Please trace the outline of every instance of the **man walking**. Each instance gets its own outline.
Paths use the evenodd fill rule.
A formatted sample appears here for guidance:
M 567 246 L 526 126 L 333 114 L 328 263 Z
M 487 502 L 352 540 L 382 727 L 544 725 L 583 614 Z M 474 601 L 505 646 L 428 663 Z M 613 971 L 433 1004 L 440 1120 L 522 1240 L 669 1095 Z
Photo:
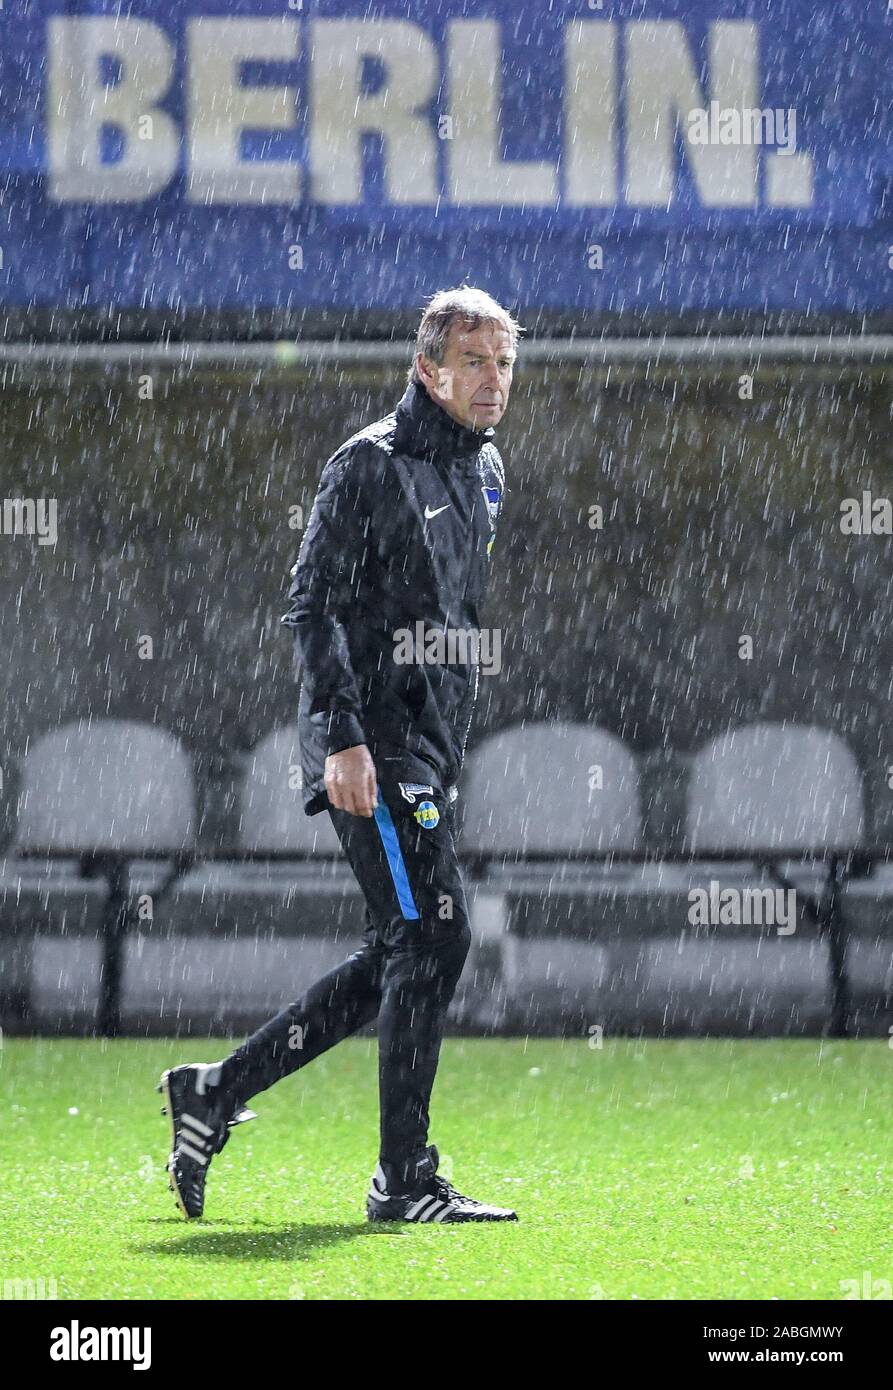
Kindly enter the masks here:
M 448 1009 L 470 946 L 467 903 L 455 847 L 453 806 L 477 692 L 480 663 L 480 614 L 505 487 L 502 460 L 491 440 L 508 402 L 520 325 L 485 292 L 465 285 L 432 296 L 419 326 L 408 386 L 395 411 L 349 438 L 326 463 L 295 568 L 284 623 L 294 630 L 302 666 L 299 722 L 306 813 L 327 810 L 366 901 L 364 945 L 218 1063 L 176 1066 L 161 1077 L 174 1141 L 168 1167 L 170 1185 L 185 1216 L 201 1216 L 208 1164 L 227 1142 L 232 1126 L 254 1116 L 243 1103 L 376 1018 L 378 1025 L 380 1124 L 379 1161 L 366 1199 L 369 1220 L 449 1221 L 516 1220 L 516 1213 L 462 1196 L 438 1172 L 438 1148 L 428 1142 L 429 1104 Z

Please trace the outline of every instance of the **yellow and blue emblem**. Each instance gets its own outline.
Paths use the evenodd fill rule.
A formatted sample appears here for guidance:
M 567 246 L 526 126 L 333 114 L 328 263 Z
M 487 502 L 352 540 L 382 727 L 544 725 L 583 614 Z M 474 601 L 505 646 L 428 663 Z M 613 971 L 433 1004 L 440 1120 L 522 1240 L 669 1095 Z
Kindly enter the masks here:
M 423 829 L 434 829 L 439 822 L 440 815 L 434 803 L 429 800 L 422 801 L 413 815 L 416 820 Z

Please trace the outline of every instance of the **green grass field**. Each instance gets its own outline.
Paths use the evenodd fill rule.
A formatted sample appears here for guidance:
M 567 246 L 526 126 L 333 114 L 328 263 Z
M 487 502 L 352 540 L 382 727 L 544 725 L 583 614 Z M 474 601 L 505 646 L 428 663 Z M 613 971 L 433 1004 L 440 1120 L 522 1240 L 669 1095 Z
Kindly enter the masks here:
M 55 1279 L 58 1298 L 423 1299 L 841 1299 L 841 1280 L 893 1279 L 891 1095 L 893 1053 L 884 1042 L 756 1041 L 608 1041 L 598 1050 L 582 1040 L 447 1040 L 433 1097 L 431 1138 L 452 1166 L 452 1181 L 471 1196 L 517 1206 L 519 1224 L 368 1226 L 363 1199 L 377 1156 L 377 1076 L 375 1040 L 350 1040 L 255 1099 L 260 1118 L 238 1129 L 210 1169 L 205 1219 L 187 1224 L 178 1213 L 163 1173 L 170 1135 L 154 1087 L 164 1066 L 225 1055 L 227 1043 L 7 1039 L 0 1056 L 0 1279 Z

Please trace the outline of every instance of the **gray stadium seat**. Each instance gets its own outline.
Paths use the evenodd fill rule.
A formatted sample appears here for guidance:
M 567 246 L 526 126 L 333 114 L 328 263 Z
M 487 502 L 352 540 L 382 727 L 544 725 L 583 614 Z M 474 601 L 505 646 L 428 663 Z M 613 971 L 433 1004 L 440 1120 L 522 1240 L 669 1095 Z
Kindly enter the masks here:
M 755 861 L 778 849 L 802 850 L 847 849 L 860 843 L 864 829 L 863 787 L 860 769 L 846 744 L 831 731 L 814 726 L 768 721 L 739 727 L 712 740 L 693 757 L 689 774 L 685 826 L 685 849 L 704 855 L 690 868 L 691 886 L 705 889 L 710 879 L 737 890 L 776 887 L 777 880 L 759 870 Z M 774 1027 L 788 1014 L 793 1032 L 821 1027 L 831 1006 L 828 939 L 804 910 L 800 895 L 819 896 L 828 869 L 791 858 L 777 866 L 798 892 L 796 931 L 785 938 L 758 926 L 714 926 L 685 931 L 674 941 L 655 941 L 646 947 L 636 970 L 644 993 L 666 1001 L 667 1014 L 709 1028 L 735 1025 L 748 1031 Z M 711 851 L 754 855 L 754 861 L 710 860 Z
M 83 878 L 78 858 L 94 853 L 118 858 L 133 867 L 142 854 L 174 855 L 194 849 L 196 820 L 191 760 L 175 736 L 143 723 L 111 719 L 81 719 L 40 737 L 21 760 L 17 823 L 0 887 L 0 908 L 4 929 L 0 945 L 0 976 L 9 977 L 21 1012 L 27 1015 L 34 986 L 39 994 L 41 979 L 68 979 L 60 958 L 67 952 L 81 969 L 81 988 L 57 991 L 51 1014 L 62 1022 L 73 997 L 87 1013 L 95 1006 L 101 975 L 101 938 L 115 899 L 103 877 Z M 160 881 L 166 871 L 163 861 L 143 866 L 150 883 Z M 42 862 L 17 858 L 24 851 L 48 851 L 59 857 Z M 8 1001 L 8 991 L 0 979 L 0 1005 Z M 112 974 L 106 954 L 103 979 Z
M 734 851 L 850 847 L 858 845 L 864 833 L 863 779 L 853 754 L 842 740 L 826 729 L 787 723 L 764 722 L 737 728 L 713 740 L 694 757 L 689 782 L 686 834 L 686 847 Z
M 175 886 L 164 909 L 165 942 L 154 931 L 144 940 L 142 970 L 131 969 L 128 1007 L 143 1027 L 151 1018 L 188 1016 L 194 1026 L 254 1026 L 359 947 L 364 922 L 363 903 L 327 813 L 307 818 L 302 803 L 297 729 L 289 725 L 273 731 L 239 759 L 242 768 L 237 835 L 240 850 L 257 852 L 258 860 L 201 862 Z M 262 858 L 271 852 L 297 856 L 280 862 Z
M 196 822 L 191 760 L 174 735 L 148 725 L 121 720 L 80 720 L 39 738 L 22 761 L 22 779 L 13 852 L 46 848 L 73 854 L 105 851 L 132 854 L 182 851 L 194 847 Z
M 545 852 L 559 857 L 568 850 L 620 850 L 636 848 L 641 831 L 636 760 L 615 735 L 583 724 L 541 724 L 520 725 L 486 739 L 469 758 L 464 788 L 464 816 L 460 843 L 463 849 L 497 853 Z M 601 787 L 596 789 L 594 768 L 601 768 Z
M 308 818 L 303 810 L 300 772 L 301 760 L 296 726 L 286 726 L 266 735 L 243 760 L 244 774 L 240 803 L 239 832 L 240 845 L 244 849 L 287 852 L 297 854 L 342 854 L 341 847 L 327 812 Z
M 605 906 L 615 901 L 614 891 L 629 875 L 629 866 L 609 867 L 563 862 L 567 850 L 632 850 L 639 846 L 642 836 L 636 759 L 613 734 L 584 724 L 521 725 L 490 737 L 469 756 L 463 789 L 460 849 L 522 858 L 532 852 L 550 856 L 544 863 L 492 864 L 472 896 L 472 922 L 476 952 L 469 970 L 482 976 L 490 961 L 499 961 L 499 971 L 490 970 L 493 997 L 491 1022 L 516 1011 L 525 992 L 565 993 L 567 979 L 574 978 L 588 996 L 599 995 L 610 957 L 604 946 L 580 940 L 587 930 L 595 897 Z M 601 768 L 601 787 L 595 786 L 595 768 Z M 568 968 L 558 964 L 567 957 Z
M 302 805 L 299 747 L 296 728 L 287 725 L 266 735 L 251 751 L 239 756 L 242 769 L 237 833 L 239 849 L 256 853 L 258 860 L 220 860 L 200 862 L 175 886 L 165 912 L 172 935 L 203 936 L 207 944 L 235 936 L 254 941 L 325 937 L 331 942 L 331 964 L 344 953 L 337 940 L 345 934 L 352 940 L 363 927 L 357 915 L 357 889 L 327 813 L 307 818 Z M 270 853 L 296 857 L 278 861 L 263 858 Z

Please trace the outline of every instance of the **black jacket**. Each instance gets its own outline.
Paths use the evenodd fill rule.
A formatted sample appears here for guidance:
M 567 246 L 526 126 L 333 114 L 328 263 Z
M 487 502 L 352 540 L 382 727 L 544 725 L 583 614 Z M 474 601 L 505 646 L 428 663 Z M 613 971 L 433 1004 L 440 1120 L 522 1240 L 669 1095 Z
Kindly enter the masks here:
M 491 550 L 505 490 L 502 459 L 492 442 L 494 427 L 477 431 L 461 426 L 415 381 L 408 386 L 395 411 L 350 437 L 326 462 L 293 573 L 288 611 L 280 621 L 294 629 L 301 672 L 301 691 L 298 711 L 305 811 L 311 816 L 328 806 L 323 779 L 325 756 L 365 742 L 375 760 L 406 753 L 430 771 L 445 792 L 454 785 L 462 765 L 480 674 L 474 640 L 480 628 L 479 607 L 487 588 Z M 406 661 L 406 632 L 418 636 L 420 621 L 426 636 L 436 630 L 472 634 L 471 640 L 446 650 L 444 662 Z

